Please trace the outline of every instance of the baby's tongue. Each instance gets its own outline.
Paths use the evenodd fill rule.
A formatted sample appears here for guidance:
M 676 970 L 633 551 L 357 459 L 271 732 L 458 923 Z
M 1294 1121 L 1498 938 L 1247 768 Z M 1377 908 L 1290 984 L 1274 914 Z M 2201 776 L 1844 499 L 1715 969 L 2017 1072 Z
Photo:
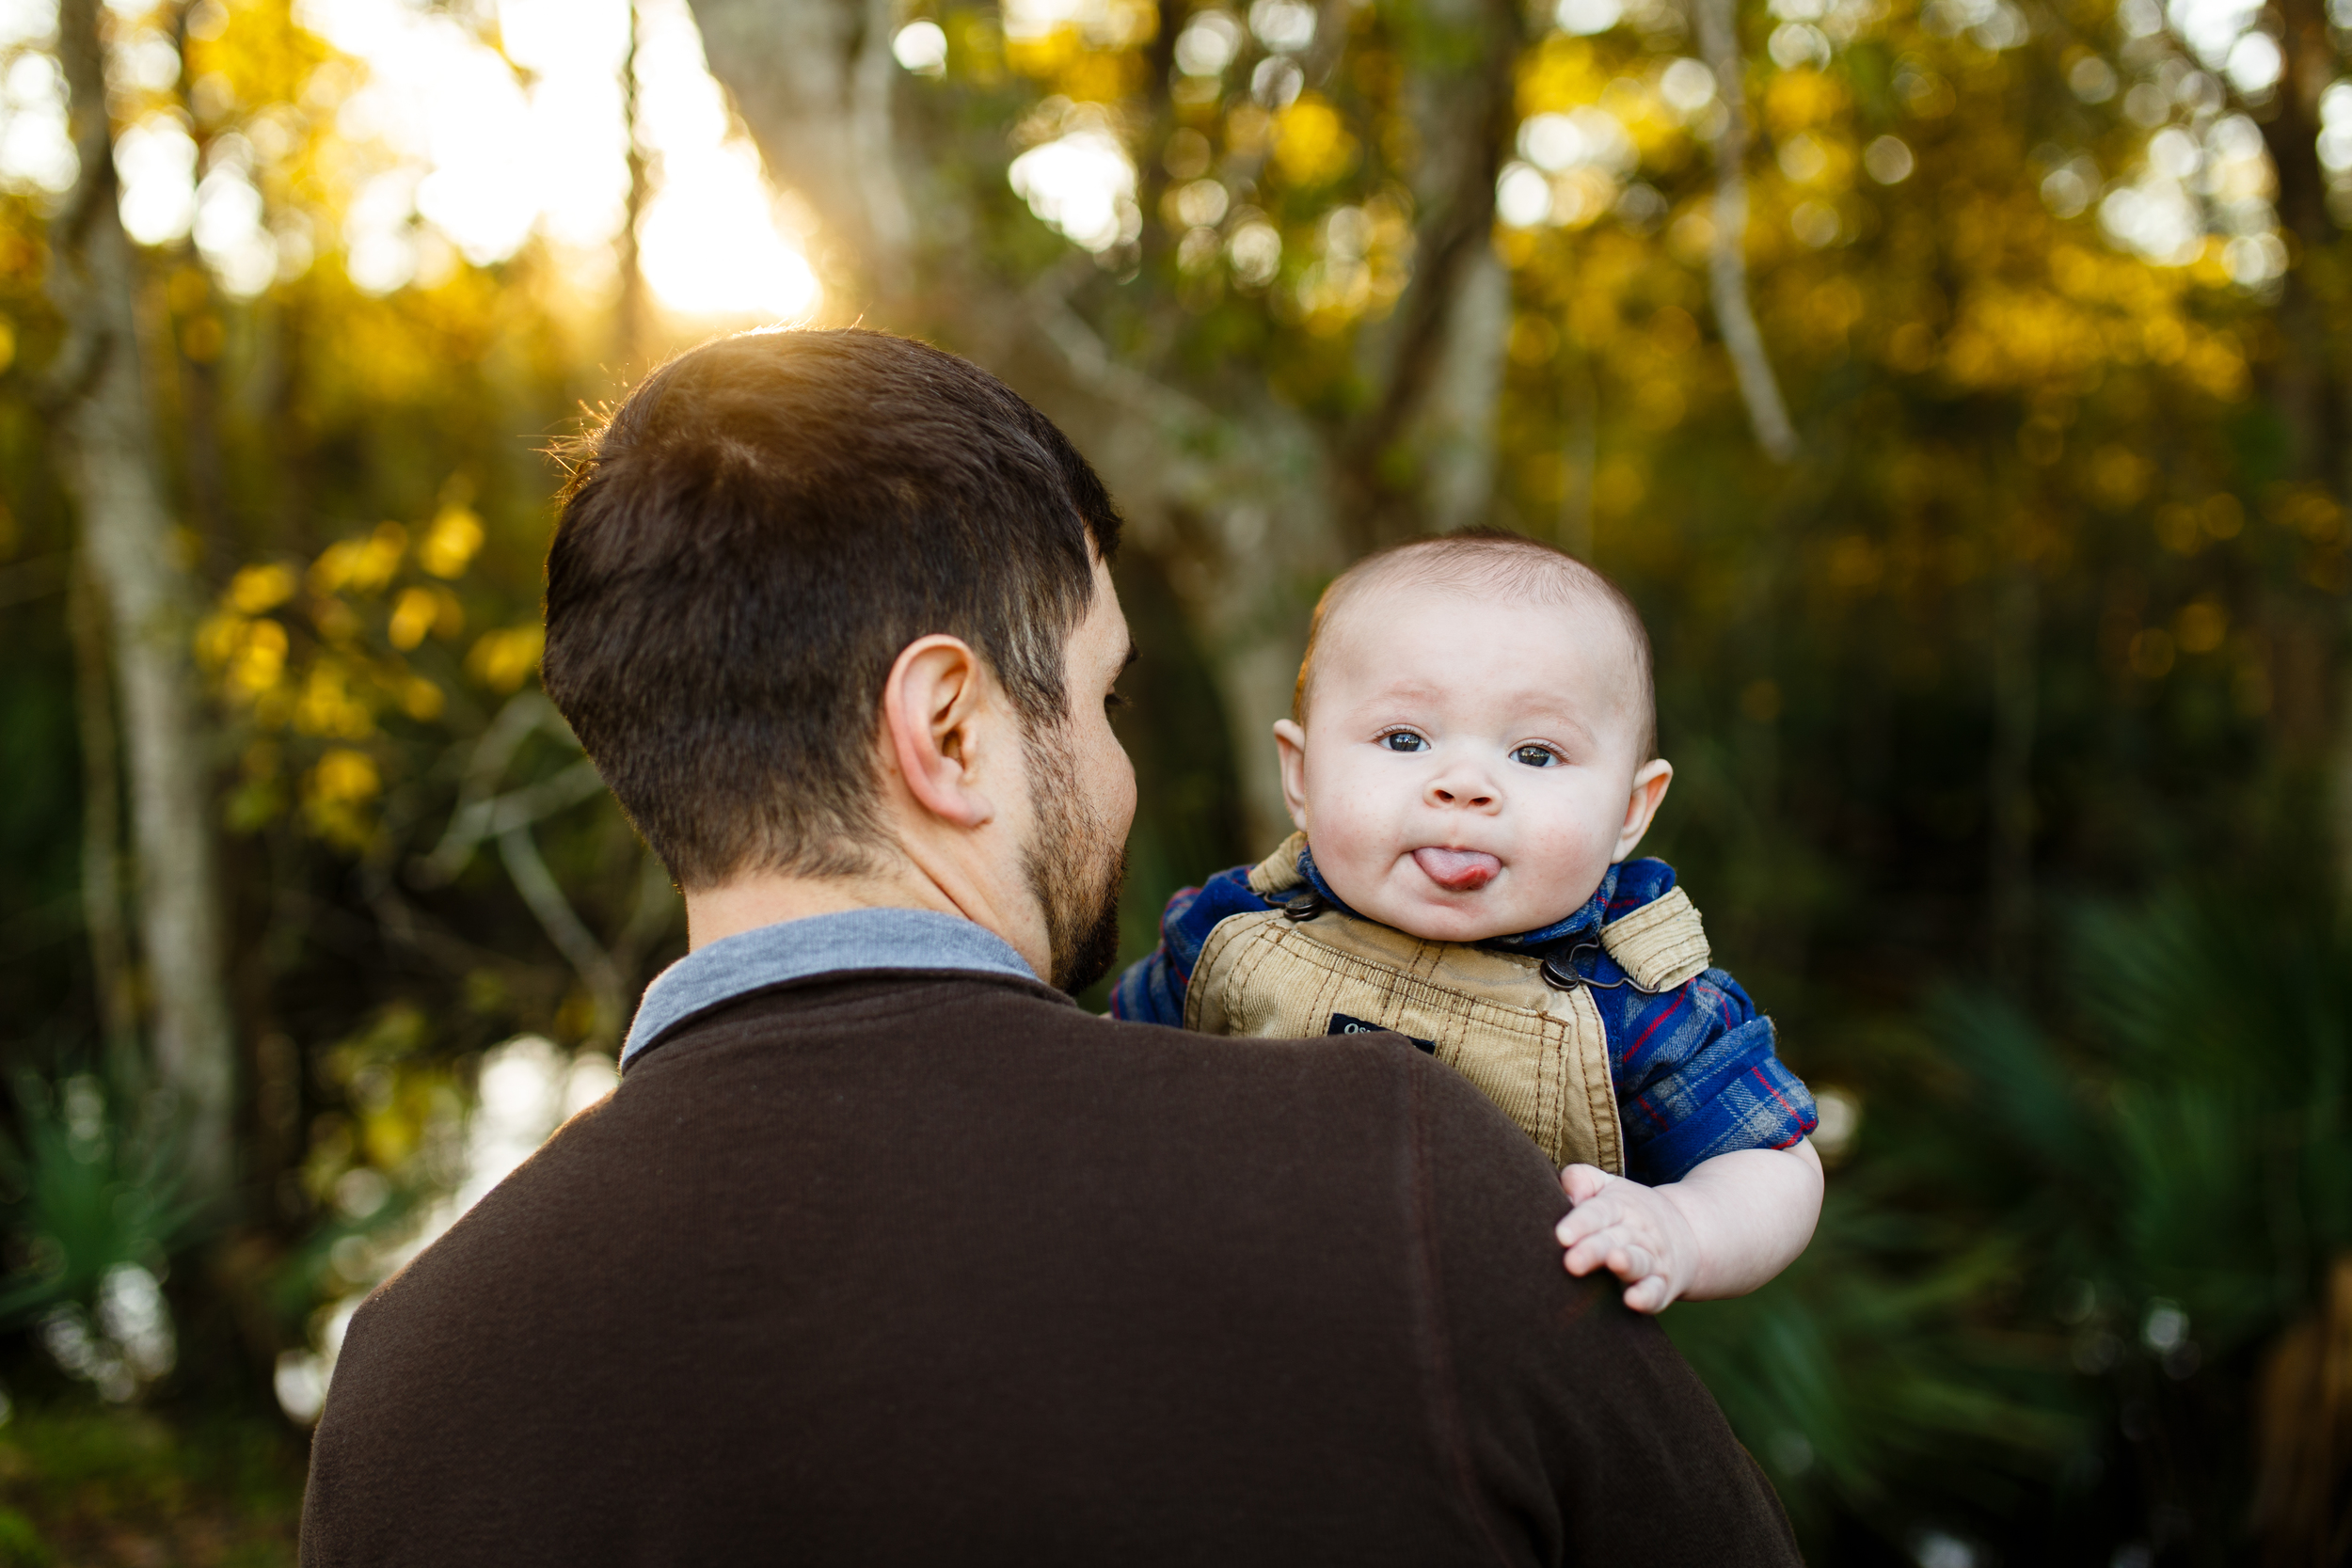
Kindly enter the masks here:
M 1483 887 L 1500 872 L 1501 863 L 1496 856 L 1481 851 L 1429 847 L 1415 849 L 1413 856 L 1421 869 L 1435 882 L 1450 891 L 1470 892 Z

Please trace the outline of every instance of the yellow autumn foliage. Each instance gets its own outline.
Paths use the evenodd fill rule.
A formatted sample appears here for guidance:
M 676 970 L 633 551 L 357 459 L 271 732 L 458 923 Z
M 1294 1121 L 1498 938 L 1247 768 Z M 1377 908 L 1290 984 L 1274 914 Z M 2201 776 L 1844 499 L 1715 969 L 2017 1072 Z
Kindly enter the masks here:
M 483 545 L 485 534 L 479 515 L 461 504 L 441 508 L 420 543 L 417 554 L 418 563 L 428 573 L 446 579 L 460 577 Z
M 1523 115 L 1562 111 L 1597 102 L 1611 75 L 1597 64 L 1595 48 L 1589 40 L 1557 34 L 1544 40 L 1522 58 L 1518 78 L 1518 103 Z
M 396 522 L 386 521 L 365 538 L 342 541 L 328 546 L 312 564 L 308 577 L 312 591 L 326 595 L 349 591 L 370 594 L 380 591 L 392 580 L 407 546 L 407 531 Z
M 476 641 L 467 658 L 468 672 L 490 689 L 503 693 L 516 690 L 535 669 L 544 648 L 544 628 L 535 623 L 485 632 Z
M 292 597 L 299 586 L 295 574 L 283 564 L 271 562 L 244 567 L 234 574 L 225 596 L 230 606 L 243 615 L 260 615 L 282 604 Z
M 1334 180 L 1353 166 L 1359 151 L 1357 140 L 1346 130 L 1337 110 L 1318 94 L 1303 93 L 1276 118 L 1273 140 L 1274 161 L 1287 181 L 1297 187 L 1310 187 Z

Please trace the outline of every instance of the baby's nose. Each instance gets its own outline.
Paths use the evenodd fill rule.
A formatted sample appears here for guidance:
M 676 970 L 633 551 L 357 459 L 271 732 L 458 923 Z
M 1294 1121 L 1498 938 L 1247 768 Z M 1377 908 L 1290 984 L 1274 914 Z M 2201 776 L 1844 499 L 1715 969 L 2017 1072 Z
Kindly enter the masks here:
M 1491 806 L 1496 799 L 1492 791 L 1483 784 L 1473 784 L 1463 781 L 1450 781 L 1432 784 L 1430 793 L 1435 804 L 1476 808 Z

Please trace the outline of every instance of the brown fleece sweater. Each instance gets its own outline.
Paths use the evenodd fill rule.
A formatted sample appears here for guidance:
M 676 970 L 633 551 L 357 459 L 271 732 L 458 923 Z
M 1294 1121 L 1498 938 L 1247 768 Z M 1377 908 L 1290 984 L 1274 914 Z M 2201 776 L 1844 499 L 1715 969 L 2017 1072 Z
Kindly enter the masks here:
M 352 1324 L 315 1441 L 300 1556 L 305 1564 L 1069 1563 L 1795 1563 L 1794 1543 L 1771 1489 L 1657 1325 L 1622 1308 L 1613 1283 L 1567 1278 L 1549 1231 L 1565 1204 L 1541 1155 L 1470 1085 L 1391 1035 L 1283 1042 L 1216 1038 L 1090 1018 L 1042 986 L 972 974 L 826 976 L 739 1000 L 678 1030 L 367 1304 Z

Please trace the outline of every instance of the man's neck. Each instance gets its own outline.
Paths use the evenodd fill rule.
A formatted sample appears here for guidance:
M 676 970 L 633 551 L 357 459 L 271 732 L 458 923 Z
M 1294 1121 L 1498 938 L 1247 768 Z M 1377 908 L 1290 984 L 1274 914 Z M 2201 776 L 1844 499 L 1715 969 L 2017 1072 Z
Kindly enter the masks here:
M 859 877 L 819 879 L 768 873 L 740 878 L 716 888 L 687 892 L 685 895 L 690 948 L 698 948 L 738 933 L 811 916 L 866 908 L 925 909 L 960 916 L 967 913 L 929 879 L 901 863 L 888 873 Z

